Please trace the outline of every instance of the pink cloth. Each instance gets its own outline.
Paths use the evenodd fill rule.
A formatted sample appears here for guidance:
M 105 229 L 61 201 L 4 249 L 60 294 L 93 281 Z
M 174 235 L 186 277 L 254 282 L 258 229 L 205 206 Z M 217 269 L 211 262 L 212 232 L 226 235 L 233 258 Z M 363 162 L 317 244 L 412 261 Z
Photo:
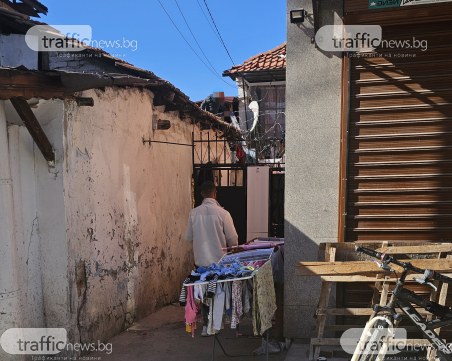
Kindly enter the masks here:
M 192 286 L 188 286 L 187 289 L 187 297 L 185 309 L 185 318 L 186 324 L 191 324 L 196 322 L 198 311 L 198 306 L 195 301 L 194 296 L 194 287 Z

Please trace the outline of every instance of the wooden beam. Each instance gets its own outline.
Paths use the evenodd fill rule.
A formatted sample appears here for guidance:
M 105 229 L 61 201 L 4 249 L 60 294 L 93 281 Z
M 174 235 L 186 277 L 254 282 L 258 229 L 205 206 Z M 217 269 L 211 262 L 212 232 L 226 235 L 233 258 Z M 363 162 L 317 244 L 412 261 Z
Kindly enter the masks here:
M 380 273 L 384 273 L 377 265 L 376 263 L 369 261 L 347 261 L 345 262 L 299 262 L 297 274 L 303 276 L 341 275 L 354 275 L 352 274 L 362 275 Z M 413 266 L 423 269 L 430 269 L 436 271 L 448 271 L 452 270 L 452 259 L 412 259 L 410 260 L 400 260 L 406 262 L 411 262 Z M 390 265 L 397 271 L 402 271 L 401 267 L 394 265 Z
M 446 243 L 442 244 L 421 245 L 405 246 L 388 246 L 379 248 L 375 251 L 389 254 L 429 254 L 441 252 L 452 252 L 452 243 Z
M 398 280 L 394 277 L 388 278 L 378 278 L 376 274 L 375 276 L 369 275 L 323 275 L 319 277 L 324 281 L 329 282 L 354 283 L 355 282 L 361 283 L 360 282 L 364 283 L 377 282 L 383 280 L 387 282 L 395 283 Z M 409 274 L 407 277 L 406 282 L 415 282 L 412 278 L 419 278 L 424 275 L 418 274 Z M 452 277 L 452 273 L 444 273 L 442 274 L 448 277 Z
M 364 327 L 364 323 L 360 324 L 356 324 L 338 325 L 326 325 L 325 328 L 326 330 L 333 331 L 345 331 L 351 328 L 355 328 Z M 419 329 L 415 326 L 407 326 L 405 325 L 402 327 L 406 330 L 410 332 L 416 331 Z
M 44 131 L 36 118 L 32 110 L 26 100 L 22 98 L 11 98 L 10 100 L 12 104 L 28 130 L 34 141 L 37 145 L 41 152 L 44 157 L 51 166 L 55 166 L 55 156 L 53 148 L 46 135 Z
M 421 346 L 419 345 L 426 346 L 431 345 L 431 343 L 426 339 L 396 339 L 394 340 L 389 342 L 390 345 L 396 344 L 401 346 L 403 341 L 403 345 L 410 346 L 416 345 Z M 340 339 L 338 338 L 311 338 L 311 344 L 313 345 L 332 346 L 339 346 L 340 344 Z M 354 327 L 358 327 L 360 326 L 356 326 Z
M 373 309 L 371 308 L 320 308 L 316 310 L 316 315 L 328 315 L 339 316 L 343 315 L 360 316 L 369 316 L 373 313 Z M 422 315 L 426 315 L 430 314 L 429 312 L 425 310 L 420 308 L 416 308 L 417 312 Z
M 34 97 L 47 99 L 54 98 L 61 98 L 66 97 L 65 89 L 61 83 L 59 75 L 57 76 L 51 76 L 42 73 L 12 69 L 0 69 L 0 99 L 5 100 L 15 97 L 19 97 L 29 99 Z
M 174 99 L 175 97 L 175 93 L 160 89 L 155 90 L 155 88 L 151 87 L 150 87 L 154 94 L 153 103 L 154 106 L 159 106 L 164 105 L 173 104 Z

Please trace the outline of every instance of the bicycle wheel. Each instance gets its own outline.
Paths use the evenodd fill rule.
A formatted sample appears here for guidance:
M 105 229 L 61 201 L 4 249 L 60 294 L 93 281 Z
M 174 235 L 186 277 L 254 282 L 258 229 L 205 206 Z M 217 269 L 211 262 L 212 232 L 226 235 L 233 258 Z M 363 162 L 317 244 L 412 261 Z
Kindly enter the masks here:
M 392 332 L 392 323 L 386 318 L 378 315 L 375 319 L 371 320 L 364 330 L 353 356 L 351 360 L 354 361 L 383 361 L 386 355 Z

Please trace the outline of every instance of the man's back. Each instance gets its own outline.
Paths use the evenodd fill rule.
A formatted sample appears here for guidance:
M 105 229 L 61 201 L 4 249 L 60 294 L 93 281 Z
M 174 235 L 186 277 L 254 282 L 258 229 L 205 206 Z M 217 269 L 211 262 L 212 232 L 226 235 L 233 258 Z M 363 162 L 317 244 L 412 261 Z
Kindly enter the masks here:
M 238 241 L 238 237 L 234 227 L 232 217 L 226 210 L 221 207 L 215 199 L 211 198 L 205 198 L 202 204 L 194 209 L 190 212 L 186 236 L 187 241 L 193 241 L 193 248 L 196 266 L 207 266 L 218 261 L 224 254 L 227 247 L 237 245 Z

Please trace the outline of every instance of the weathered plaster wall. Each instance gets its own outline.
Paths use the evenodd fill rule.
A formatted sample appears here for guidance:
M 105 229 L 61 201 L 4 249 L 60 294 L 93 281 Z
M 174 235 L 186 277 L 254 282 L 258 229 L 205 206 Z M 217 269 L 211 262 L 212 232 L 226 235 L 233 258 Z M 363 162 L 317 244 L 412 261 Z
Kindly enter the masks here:
M 78 107 L 67 101 L 64 123 L 65 156 L 64 175 L 67 233 L 70 251 L 69 265 L 71 302 L 74 317 L 72 321 L 79 333 L 81 340 L 105 340 L 131 324 L 134 320 L 152 312 L 162 305 L 177 300 L 181 282 L 193 264 L 191 247 L 183 239 L 187 218 L 192 205 L 191 191 L 192 158 L 191 147 L 162 144 L 143 145 L 142 137 L 163 141 L 191 143 L 192 126 L 178 118 L 176 113 L 155 113 L 160 117 L 171 121 L 171 130 L 152 130 L 152 93 L 136 89 L 108 88 L 104 91 L 99 90 L 85 91 L 82 96 L 94 97 L 95 107 Z
M 8 155 L 8 128 L 6 114 L 4 107 L 4 102 L 0 101 L 0 233 L 0 303 L 0 334 L 9 328 L 20 326 L 20 293 L 18 289 L 17 260 L 17 251 L 14 218 L 14 211 L 13 188 L 10 161 Z M 0 359 L 7 361 L 12 360 L 13 356 L 6 354 L 0 347 Z
M 45 160 L 25 127 L 13 124 L 9 125 L 9 142 L 11 166 L 14 188 L 14 197 L 20 283 L 23 311 L 23 326 L 36 327 L 44 323 L 45 312 L 45 324 L 64 327 L 68 325 L 67 294 L 67 247 L 65 233 L 62 162 L 62 129 L 63 107 L 62 101 L 41 101 L 33 111 L 54 147 L 57 161 L 55 168 L 49 168 Z M 11 120 L 14 121 L 14 111 L 10 108 Z
M 337 241 L 338 215 L 340 127 L 341 54 L 323 53 L 310 42 L 314 34 L 313 26 L 310 15 L 303 24 L 287 24 L 286 122 L 285 231 L 286 242 L 285 263 L 285 337 L 311 338 L 314 327 L 314 314 L 319 295 L 319 282 L 311 277 L 303 278 L 295 274 L 297 261 L 316 261 L 318 254 L 318 245 L 322 242 Z M 321 13 L 317 21 L 324 25 L 337 23 L 341 18 L 342 0 L 321 1 Z M 307 0 L 287 0 L 287 20 L 290 10 L 303 8 L 312 15 L 312 2 Z
M 152 92 L 135 89 L 108 88 L 104 91 L 94 90 L 81 94 L 95 98 L 95 107 L 79 107 L 72 101 L 41 101 L 32 109 L 55 150 L 57 167 L 50 168 L 9 102 L 0 102 L 3 125 L 2 136 L 6 156 L 0 164 L 2 171 L 2 200 L 10 197 L 14 213 L 3 207 L 0 213 L 10 228 L 8 235 L 2 234 L 1 243 L 5 256 L 2 274 L 0 285 L 3 293 L 13 292 L 6 301 L 0 300 L 0 310 L 8 311 L 9 321 L 2 317 L 0 327 L 66 327 L 71 342 L 105 340 L 121 331 L 134 321 L 177 299 L 181 282 L 193 265 L 191 246 L 183 240 L 188 214 L 192 206 L 192 154 L 191 147 L 154 143 L 150 146 L 142 144 L 142 138 L 190 144 L 193 129 L 198 136 L 199 128 L 180 118 L 178 112 L 163 113 L 164 107 L 152 108 Z M 171 129 L 166 131 L 152 131 L 152 115 L 171 121 Z M 205 140 L 207 132 L 213 140 L 213 131 L 203 130 Z M 6 355 L 0 354 L 0 359 L 7 360 Z
M 67 260 L 68 260 L 65 227 L 62 164 L 62 136 L 63 102 L 57 101 L 41 101 L 33 110 L 54 148 L 57 160 L 55 168 L 50 168 L 34 143 L 28 131 L 23 125 L 9 102 L 0 102 L 7 120 L 7 138 L 2 138 L 2 145 L 8 148 L 0 153 L 8 158 L 11 182 L 13 207 L 11 208 L 9 223 L 13 229 L 11 246 L 13 247 L 7 262 L 2 261 L 1 284 L 8 280 L 13 282 L 9 287 L 16 292 L 4 300 L 12 306 L 14 300 L 17 304 L 17 309 L 10 307 L 6 314 L 12 321 L 7 325 L 3 323 L 5 315 L 1 317 L 1 331 L 8 327 L 69 327 Z M 8 360 L 7 356 L 0 351 L 0 360 Z M 3 251 L 6 237 L 2 234 L 1 242 Z M 3 172 L 9 167 L 5 164 L 0 164 Z M 20 360 L 19 356 L 14 356 L 13 360 Z

